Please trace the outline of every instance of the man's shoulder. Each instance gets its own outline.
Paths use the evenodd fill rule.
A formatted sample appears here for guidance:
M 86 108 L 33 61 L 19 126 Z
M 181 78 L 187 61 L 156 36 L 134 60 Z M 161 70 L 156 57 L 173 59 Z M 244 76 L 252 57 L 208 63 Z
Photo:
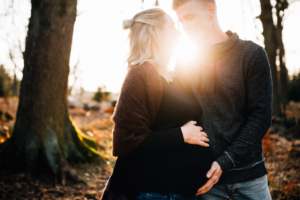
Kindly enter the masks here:
M 240 39 L 240 40 L 237 47 L 238 48 L 240 53 L 243 53 L 248 55 L 253 53 L 259 49 L 263 49 L 264 48 L 260 45 L 250 40 L 244 40 Z
M 266 54 L 264 48 L 260 45 L 250 40 L 240 40 L 235 51 L 238 57 L 244 61 L 243 63 L 247 65 L 248 67 L 249 63 L 253 62 L 253 59 L 255 59 L 258 57 L 266 57 Z

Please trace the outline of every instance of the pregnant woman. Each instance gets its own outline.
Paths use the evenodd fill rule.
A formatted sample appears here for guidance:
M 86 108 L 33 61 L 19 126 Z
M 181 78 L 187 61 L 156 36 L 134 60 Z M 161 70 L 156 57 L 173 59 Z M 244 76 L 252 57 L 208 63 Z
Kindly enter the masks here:
M 137 13 L 133 19 L 123 21 L 123 27 L 130 30 L 130 51 L 128 59 L 128 73 L 123 84 L 120 95 L 113 118 L 115 125 L 113 132 L 113 155 L 118 157 L 114 170 L 106 186 L 102 199 L 135 199 L 139 200 L 148 199 L 194 199 L 198 189 L 207 182 L 206 174 L 209 170 L 213 161 L 211 150 L 208 144 L 209 139 L 198 123 L 201 109 L 198 103 L 191 94 L 183 89 L 175 74 L 168 70 L 168 65 L 179 41 L 179 31 L 175 28 L 173 19 L 161 9 L 155 8 Z

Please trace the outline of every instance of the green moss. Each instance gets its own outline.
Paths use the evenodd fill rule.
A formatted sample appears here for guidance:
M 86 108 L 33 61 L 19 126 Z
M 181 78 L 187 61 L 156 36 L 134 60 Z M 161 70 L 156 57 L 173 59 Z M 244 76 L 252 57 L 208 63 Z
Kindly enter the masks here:
M 79 128 L 75 126 L 71 116 L 69 116 L 70 122 L 71 124 L 70 131 L 73 139 L 78 148 L 85 157 L 87 161 L 91 161 L 95 159 L 96 158 L 100 158 L 104 163 L 107 158 L 100 153 L 98 149 L 97 143 L 95 139 L 84 134 Z

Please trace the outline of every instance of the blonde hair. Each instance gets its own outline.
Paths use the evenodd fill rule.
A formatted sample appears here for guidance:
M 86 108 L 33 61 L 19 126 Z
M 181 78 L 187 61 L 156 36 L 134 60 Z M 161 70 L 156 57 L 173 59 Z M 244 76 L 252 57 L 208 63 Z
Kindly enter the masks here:
M 168 63 L 164 63 L 160 56 L 163 54 L 162 39 L 162 34 L 163 27 L 166 22 L 164 17 L 166 13 L 161 9 L 157 8 L 153 8 L 151 9 L 145 10 L 136 14 L 132 19 L 123 21 L 123 29 L 130 29 L 129 39 L 130 41 L 130 49 L 129 54 L 127 59 L 128 65 L 128 69 L 135 65 L 140 65 L 147 61 L 153 65 L 157 70 L 160 75 L 165 78 L 168 82 L 172 81 L 172 76 L 174 76 L 167 68 Z
M 173 6 L 172 4 L 173 10 L 176 10 L 181 6 L 186 3 L 190 1 L 193 1 L 191 0 L 173 0 Z M 210 3 L 216 6 L 216 4 L 215 0 L 196 0 L 196 1 L 208 4 Z

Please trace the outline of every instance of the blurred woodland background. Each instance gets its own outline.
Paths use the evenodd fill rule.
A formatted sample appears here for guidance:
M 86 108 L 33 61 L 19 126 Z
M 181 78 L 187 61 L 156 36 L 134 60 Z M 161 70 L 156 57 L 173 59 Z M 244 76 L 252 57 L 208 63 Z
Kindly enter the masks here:
M 92 0 L 88 1 L 66 0 L 1 0 L 0 5 L 0 199 L 99 199 L 104 186 L 112 171 L 115 159 L 111 154 L 111 133 L 113 126 L 111 116 L 118 98 L 118 92 L 126 74 L 125 57 L 128 51 L 127 31 L 121 29 L 122 20 L 130 18 L 137 12 L 155 6 L 165 9 L 176 21 L 176 16 L 171 9 L 172 0 L 114 0 L 108 1 Z M 269 186 L 273 199 L 300 199 L 300 41 L 300 13 L 300 0 L 216 0 L 221 26 L 225 31 L 229 29 L 239 34 L 241 38 L 251 40 L 265 47 L 271 67 L 273 82 L 273 117 L 272 124 L 263 141 L 265 159 L 268 170 Z

